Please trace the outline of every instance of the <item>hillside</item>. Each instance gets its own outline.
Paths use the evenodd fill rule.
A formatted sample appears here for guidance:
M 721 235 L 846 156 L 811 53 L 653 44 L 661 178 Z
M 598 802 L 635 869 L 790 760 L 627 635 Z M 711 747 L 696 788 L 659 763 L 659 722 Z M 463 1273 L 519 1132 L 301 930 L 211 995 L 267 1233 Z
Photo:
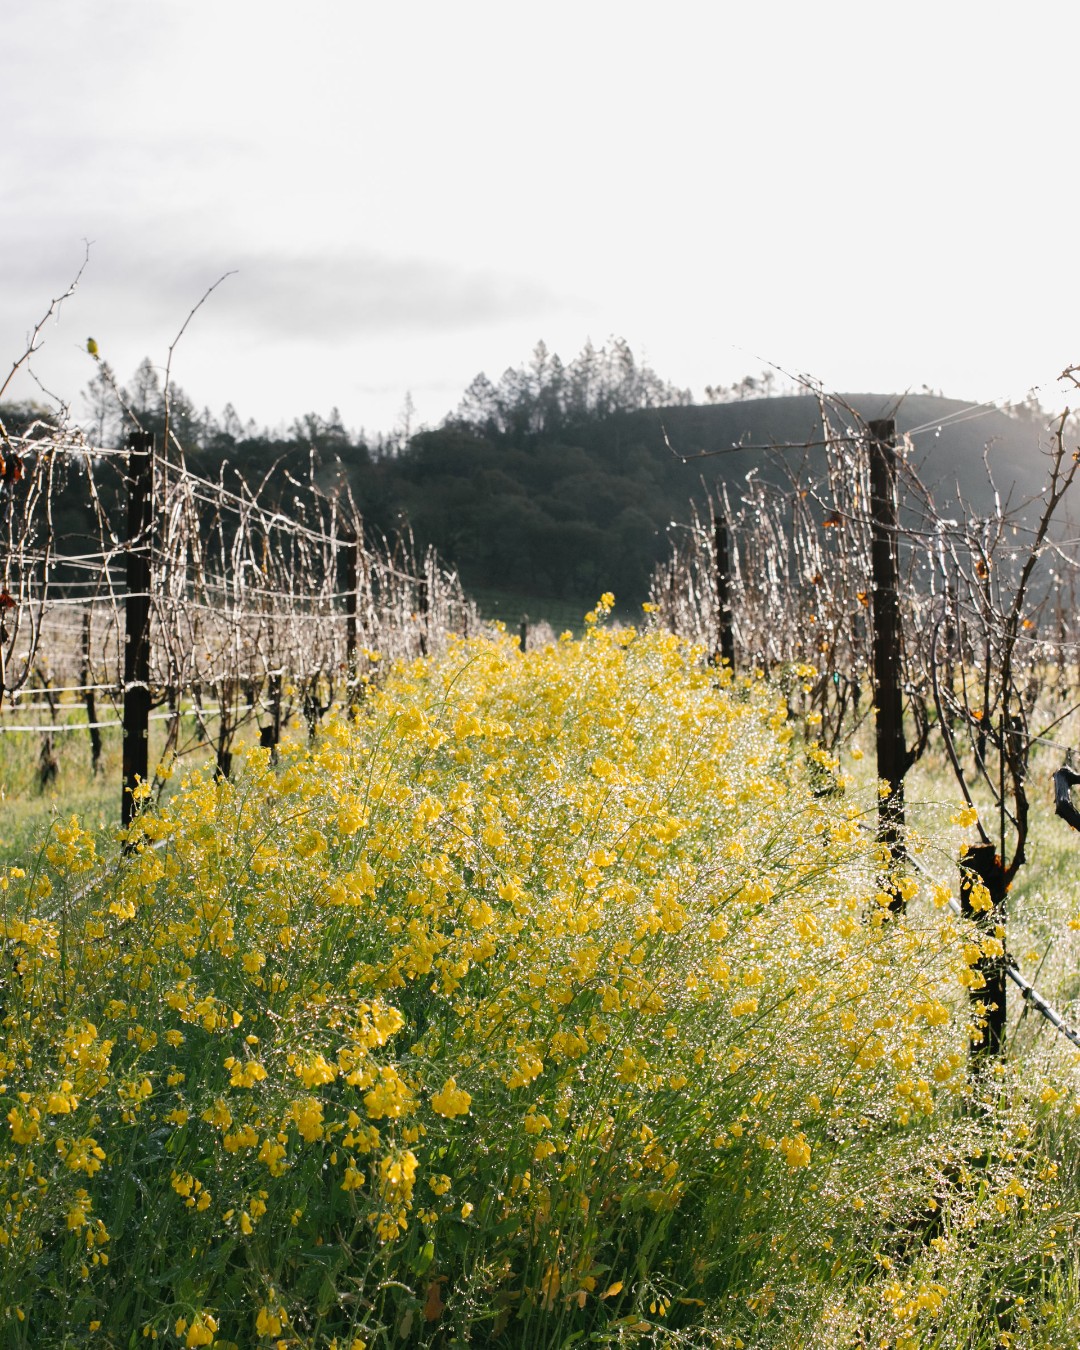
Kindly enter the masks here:
M 910 464 L 941 504 L 956 500 L 957 493 L 977 511 L 987 508 L 992 499 L 984 463 L 984 454 L 1002 496 L 1021 502 L 1042 490 L 1044 464 L 1040 449 L 1047 436 L 1045 422 L 934 395 L 910 395 L 846 394 L 840 396 L 864 421 L 894 415 L 899 435 L 911 435 Z M 822 427 L 816 400 L 803 394 L 709 406 L 697 406 L 645 411 L 635 415 L 650 426 L 652 437 L 662 443 L 664 428 L 673 448 L 681 454 L 731 452 L 734 445 L 796 445 L 821 438 Z M 771 477 L 776 456 L 765 451 L 722 453 L 705 477 L 711 482 L 721 478 L 733 485 L 754 469 Z M 811 450 L 806 457 L 811 464 L 820 462 L 821 455 Z M 800 457 L 788 451 L 788 459 Z
M 787 468 L 821 469 L 823 450 L 793 448 L 822 438 L 817 400 L 804 394 L 700 405 L 635 362 L 623 343 L 609 351 L 586 352 L 566 368 L 541 363 L 505 373 L 498 387 L 478 376 L 458 409 L 441 427 L 369 444 L 347 432 L 337 419 L 306 415 L 285 431 L 261 431 L 231 415 L 216 423 L 175 391 L 171 423 L 187 447 L 189 466 L 210 479 L 238 474 L 250 485 L 262 483 L 287 514 L 295 510 L 296 492 L 312 471 L 324 492 L 347 482 L 371 532 L 393 539 L 407 529 L 421 550 L 430 544 L 459 569 L 465 586 L 479 595 L 486 612 L 515 622 L 522 611 L 566 627 L 605 591 L 614 591 L 624 612 L 634 612 L 647 594 L 652 568 L 669 552 L 672 528 L 685 524 L 721 481 L 737 503 L 749 473 L 782 482 Z M 932 395 L 895 396 L 862 394 L 843 398 L 864 419 L 895 413 L 900 434 L 911 433 L 910 464 L 951 515 L 958 495 L 979 515 L 993 508 L 984 452 L 1002 498 L 1020 502 L 1041 491 L 1046 418 L 987 409 Z M 85 487 L 73 478 L 55 504 L 55 525 L 72 544 L 87 531 Z M 164 438 L 161 390 L 126 395 L 144 426 Z M 127 428 L 118 405 L 95 431 L 98 444 L 121 443 Z M 15 435 L 33 420 L 33 408 L 0 407 L 7 430 Z
M 817 403 L 811 396 L 786 396 L 725 404 L 680 406 L 616 413 L 561 426 L 555 434 L 498 430 L 455 423 L 416 435 L 401 456 L 365 467 L 353 481 L 373 521 L 385 529 L 404 514 L 421 545 L 433 544 L 460 568 L 466 587 L 497 588 L 522 596 L 522 607 L 538 614 L 537 599 L 591 600 L 603 590 L 613 590 L 622 603 L 635 606 L 645 597 L 651 568 L 668 551 L 670 527 L 690 520 L 692 504 L 722 481 L 736 498 L 749 472 L 780 480 L 783 461 L 821 466 L 821 450 L 732 449 L 819 441 L 822 433 Z M 1043 472 L 1038 422 L 991 409 L 970 413 L 965 402 L 926 395 L 898 399 L 880 395 L 851 395 L 846 399 L 864 419 L 895 412 L 899 432 L 913 432 L 911 463 L 942 505 L 954 504 L 958 493 L 977 513 L 991 509 L 993 495 L 984 464 L 984 451 L 1002 497 L 1018 502 L 1041 491 Z

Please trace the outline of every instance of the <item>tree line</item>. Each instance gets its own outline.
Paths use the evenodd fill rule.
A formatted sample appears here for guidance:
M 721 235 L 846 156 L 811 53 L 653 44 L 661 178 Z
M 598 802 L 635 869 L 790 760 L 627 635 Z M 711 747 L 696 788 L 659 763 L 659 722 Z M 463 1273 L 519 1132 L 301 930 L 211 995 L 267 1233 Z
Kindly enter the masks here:
M 160 445 L 167 429 L 183 449 L 188 468 L 206 477 L 260 482 L 270 474 L 268 490 L 288 512 L 302 483 L 315 482 L 324 493 L 349 488 L 373 537 L 407 536 L 421 553 L 430 546 L 459 569 L 466 586 L 589 601 L 611 588 L 628 599 L 643 599 L 673 512 L 685 514 L 686 491 L 669 481 L 669 467 L 643 428 L 633 428 L 631 418 L 641 410 L 691 404 L 691 393 L 662 379 L 620 338 L 597 348 L 590 343 L 568 363 L 539 342 L 527 363 L 507 369 L 496 382 L 479 373 L 441 425 L 414 430 L 408 423 L 376 437 L 346 429 L 337 408 L 325 415 L 309 412 L 274 430 L 243 419 L 231 403 L 215 416 L 174 383 L 166 395 L 160 370 L 147 357 L 124 385 L 102 359 L 77 411 L 93 444 L 117 446 L 134 427 L 157 434 Z M 58 528 L 76 537 L 86 526 L 77 482 L 58 498 Z M 6 404 L 0 411 L 8 435 L 22 434 L 46 414 L 35 406 Z
M 813 440 L 820 420 L 816 399 L 782 390 L 770 372 L 706 389 L 707 406 L 694 405 L 690 390 L 665 381 L 617 337 L 598 349 L 590 343 L 568 363 L 539 342 L 527 362 L 507 369 L 497 381 L 481 372 L 440 426 L 413 429 L 410 407 L 394 432 L 372 436 L 347 429 L 338 411 L 305 414 L 274 430 L 243 419 L 231 403 L 215 416 L 172 383 L 166 400 L 161 371 L 147 358 L 124 386 L 100 358 L 78 412 L 92 442 L 117 446 L 133 426 L 155 433 L 162 445 L 167 424 L 191 469 L 205 477 L 255 484 L 286 513 L 298 510 L 298 496 L 315 484 L 322 493 L 350 490 L 373 540 L 407 538 L 422 554 L 430 547 L 457 568 L 468 590 L 509 592 L 536 615 L 531 598 L 590 602 L 609 589 L 633 607 L 647 597 L 653 570 L 668 554 L 670 529 L 689 525 L 695 498 L 702 506 L 719 481 L 741 481 L 748 472 L 771 473 L 761 454 L 731 443 Z M 951 476 L 950 446 L 965 431 L 979 441 L 967 449 L 984 483 L 981 458 L 985 435 L 1002 447 L 1013 437 L 1012 461 L 1032 460 L 1016 439 L 1025 426 L 1026 406 L 999 424 L 965 422 L 934 442 L 936 459 Z M 86 507 L 74 482 L 57 501 L 59 529 L 76 536 L 85 526 Z M 0 419 L 10 435 L 27 429 L 41 410 L 8 404 L 0 408 Z M 947 401 L 928 393 L 907 399 L 915 420 L 938 417 Z M 710 445 L 723 456 L 696 464 L 679 459 Z

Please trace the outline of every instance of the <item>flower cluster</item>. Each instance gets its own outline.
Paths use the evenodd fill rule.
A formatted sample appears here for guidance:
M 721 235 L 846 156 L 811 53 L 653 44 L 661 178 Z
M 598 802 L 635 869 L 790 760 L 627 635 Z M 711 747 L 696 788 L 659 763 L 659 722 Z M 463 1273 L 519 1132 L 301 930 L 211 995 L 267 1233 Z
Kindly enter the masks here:
M 686 1327 L 725 1290 L 738 1289 L 740 1317 L 774 1316 L 778 1263 L 810 1287 L 857 1232 L 905 1222 L 941 1190 L 941 1175 L 910 1160 L 957 1152 L 943 1122 L 965 1092 L 967 929 L 907 880 L 908 914 L 893 914 L 854 797 L 814 794 L 782 700 L 762 678 L 735 679 L 671 636 L 607 628 L 605 595 L 584 637 L 523 655 L 509 640 L 463 642 L 442 660 L 401 669 L 359 712 L 273 762 L 257 750 L 233 782 L 190 772 L 161 811 L 137 817 L 122 857 L 102 864 L 76 822 L 58 829 L 38 871 L 3 890 L 0 1187 L 0 1325 L 40 1345 L 59 1327 L 91 1327 L 125 1340 L 135 1329 L 165 1344 L 361 1345 L 374 1337 L 484 1324 L 513 1344 L 527 1321 L 546 1319 L 553 1339 L 590 1327 Z M 931 1283 L 925 1298 L 903 1286 L 889 1308 L 913 1322 L 946 1306 Z M 1028 1184 L 1001 1182 L 994 1222 L 1030 1202 Z M 867 1159 L 891 1148 L 900 1160 L 867 1195 Z M 950 1142 L 920 1153 L 936 1130 Z

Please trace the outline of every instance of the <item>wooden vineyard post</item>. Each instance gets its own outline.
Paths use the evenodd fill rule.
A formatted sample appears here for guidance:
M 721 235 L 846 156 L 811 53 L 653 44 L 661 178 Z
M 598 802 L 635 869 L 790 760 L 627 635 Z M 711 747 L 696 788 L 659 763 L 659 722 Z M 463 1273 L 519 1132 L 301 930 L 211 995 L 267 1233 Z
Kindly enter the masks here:
M 126 828 L 134 817 L 137 805 L 134 793 L 137 784 L 148 780 L 150 689 L 151 532 L 153 513 L 153 435 L 145 432 L 134 432 L 129 436 L 125 620 L 125 656 L 124 660 L 121 823 Z
M 715 578 L 717 601 L 717 621 L 718 627 L 716 656 L 720 662 L 728 665 L 734 673 L 735 655 L 730 586 L 730 551 L 727 524 L 723 516 L 717 515 L 714 520 Z
M 360 552 L 362 545 L 360 537 L 346 537 L 345 590 L 346 622 L 346 693 L 347 715 L 351 718 L 355 717 L 358 700 L 359 673 L 358 668 L 358 589 L 360 570 Z
M 102 742 L 101 731 L 97 724 L 97 713 L 95 691 L 92 682 L 91 641 L 92 604 L 88 603 L 83 615 L 82 644 L 82 669 L 81 678 L 84 688 L 84 704 L 86 709 L 91 748 L 91 763 L 92 775 L 96 778 L 99 770 L 102 751 Z
M 275 765 L 278 761 L 278 747 L 280 739 L 281 725 L 282 673 L 278 671 L 268 675 L 268 694 L 271 722 L 260 729 L 260 747 L 270 749 L 270 762 Z
M 887 847 L 894 863 L 903 862 L 905 810 L 903 779 L 909 765 L 904 734 L 897 549 L 898 533 L 897 474 L 895 423 L 892 418 L 868 422 L 869 450 L 873 610 L 872 642 L 876 720 L 877 777 L 889 785 L 889 793 L 878 801 L 878 838 Z M 903 908 L 903 901 L 897 896 L 893 908 Z
M 270 749 L 270 762 L 275 765 L 278 761 L 278 747 L 280 739 L 281 725 L 282 673 L 278 671 L 268 676 L 268 697 L 271 721 L 260 729 L 260 747 Z
M 961 857 L 961 910 L 964 916 L 974 919 L 983 937 L 997 938 L 1004 945 L 1006 906 L 1005 877 L 1001 862 L 992 843 L 966 847 Z M 1003 955 L 983 957 L 972 968 L 985 982 L 980 988 L 969 988 L 970 999 L 976 1010 L 975 1019 L 982 1028 L 982 1038 L 971 1042 L 971 1057 L 974 1066 L 1003 1052 L 1006 1028 L 1007 1000 L 1006 959 Z M 975 887 L 982 885 L 989 897 L 989 909 L 985 896 L 977 909 L 972 903 Z
M 527 615 L 522 615 L 519 627 L 519 649 L 522 654 L 526 653 L 528 646 L 528 638 L 529 624 Z
M 430 590 L 426 564 L 424 574 L 419 578 L 418 585 L 419 643 L 421 656 L 426 658 L 429 652 L 430 608 Z

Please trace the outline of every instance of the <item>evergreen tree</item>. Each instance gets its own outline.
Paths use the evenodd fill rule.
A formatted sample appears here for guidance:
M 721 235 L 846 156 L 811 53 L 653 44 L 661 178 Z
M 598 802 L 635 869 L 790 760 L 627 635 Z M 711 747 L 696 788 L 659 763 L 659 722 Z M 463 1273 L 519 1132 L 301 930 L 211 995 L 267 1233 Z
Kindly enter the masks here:
M 119 444 L 123 433 L 124 413 L 122 404 L 117 392 L 117 384 L 114 373 L 108 363 L 101 360 L 82 397 L 87 413 L 86 431 L 93 445 L 100 447 L 111 447 Z

